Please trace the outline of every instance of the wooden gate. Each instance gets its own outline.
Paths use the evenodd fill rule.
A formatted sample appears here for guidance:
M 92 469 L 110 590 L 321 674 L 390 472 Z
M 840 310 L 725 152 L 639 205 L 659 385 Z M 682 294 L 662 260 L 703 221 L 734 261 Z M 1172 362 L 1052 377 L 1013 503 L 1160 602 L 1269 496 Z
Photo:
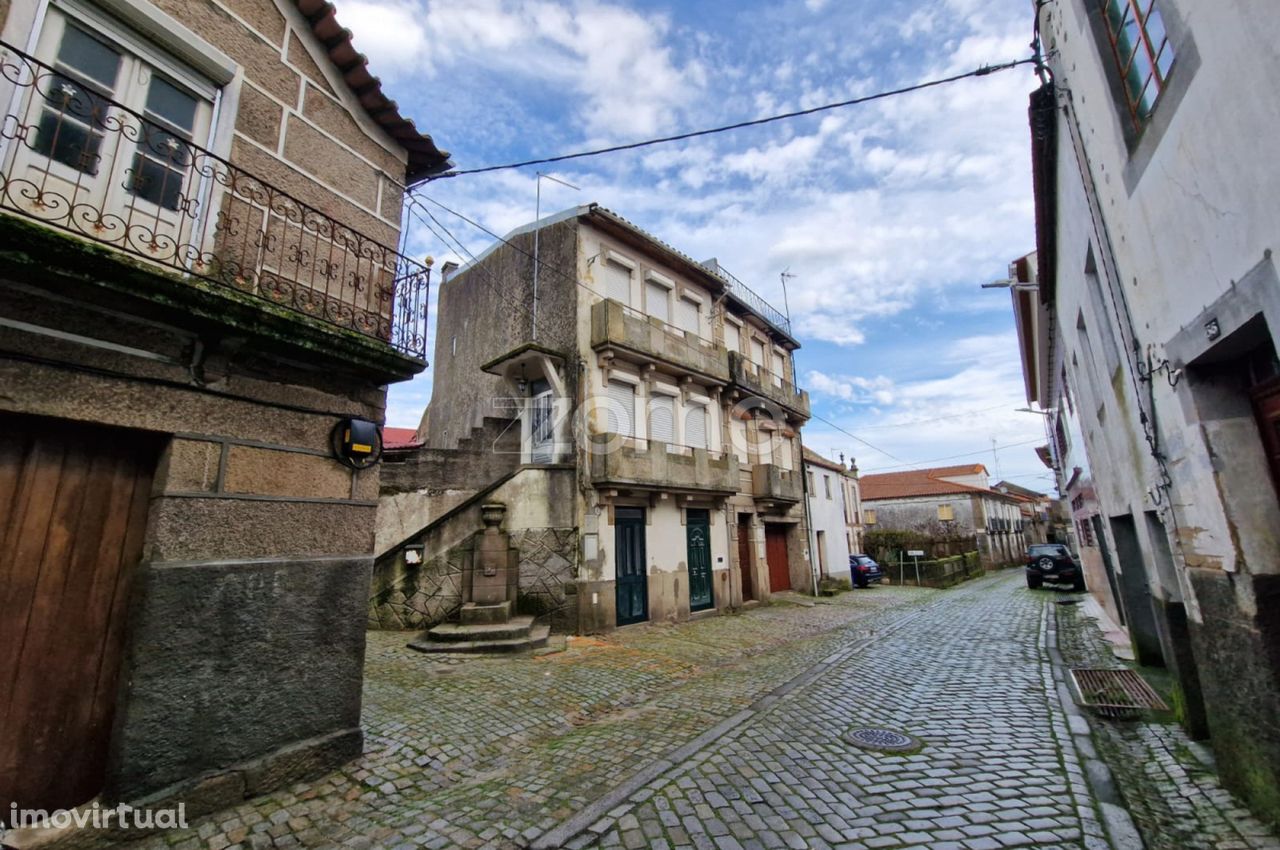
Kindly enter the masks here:
M 153 435 L 34 417 L 0 413 L 0 612 L 0 794 L 0 811 L 8 812 L 11 802 L 28 809 L 66 808 L 85 802 L 101 791 L 125 633 L 124 628 L 132 574 L 141 556 L 151 484 L 161 441 Z
M 791 590 L 791 583 L 787 545 L 786 526 L 767 524 L 765 528 L 766 534 L 766 555 L 768 564 L 770 588 L 771 592 L 775 592 Z

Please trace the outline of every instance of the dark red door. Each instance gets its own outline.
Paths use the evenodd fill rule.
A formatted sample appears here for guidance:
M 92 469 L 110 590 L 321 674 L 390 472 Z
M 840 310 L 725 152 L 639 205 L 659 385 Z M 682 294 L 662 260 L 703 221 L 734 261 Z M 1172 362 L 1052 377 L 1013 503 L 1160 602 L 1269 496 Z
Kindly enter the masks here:
M 142 553 L 149 496 L 159 445 L 150 434 L 0 413 L 0 612 L 0 778 L 0 811 L 8 812 L 11 802 L 28 809 L 66 808 L 86 802 L 101 790 L 123 646 L 130 580 Z
M 787 591 L 791 589 L 791 582 L 787 549 L 786 527 L 777 525 L 766 525 L 766 553 L 769 572 L 770 588 L 771 592 Z
M 1254 387 L 1251 393 L 1261 439 L 1269 464 L 1275 488 L 1280 495 L 1280 379 L 1274 379 Z

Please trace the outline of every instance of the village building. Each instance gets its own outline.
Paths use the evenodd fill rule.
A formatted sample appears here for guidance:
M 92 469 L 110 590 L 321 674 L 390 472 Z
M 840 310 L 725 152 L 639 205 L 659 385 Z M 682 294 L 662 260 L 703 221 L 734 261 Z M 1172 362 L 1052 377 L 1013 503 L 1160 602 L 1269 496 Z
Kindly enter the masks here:
M 1280 18 L 1269 3 L 1209 4 L 1172 0 L 1141 4 L 1071 0 L 1039 6 L 1038 24 L 1052 77 L 1032 96 L 1030 112 L 1037 229 L 1036 275 L 1019 278 L 1048 326 L 1041 403 L 1051 405 L 1055 442 L 1070 443 L 1075 416 L 1092 481 L 1077 494 L 1096 496 L 1098 521 L 1081 526 L 1110 558 L 1122 612 L 1140 658 L 1162 660 L 1175 675 L 1183 720 L 1192 735 L 1209 737 L 1226 783 L 1273 823 L 1280 817 L 1280 615 L 1280 430 L 1280 281 L 1273 252 L 1280 223 L 1275 169 L 1240 166 L 1256 159 L 1258 140 L 1276 138 L 1280 117 L 1268 99 L 1244 96 L 1241 81 L 1271 79 L 1280 69 Z
M 432 399 L 410 448 L 384 477 L 370 623 L 383 628 L 427 627 L 452 619 L 469 599 L 474 580 L 473 548 L 487 516 L 497 517 L 518 563 L 507 604 L 557 630 L 593 632 L 637 622 L 675 620 L 768 598 L 774 591 L 812 588 L 803 516 L 799 429 L 809 417 L 809 396 L 794 383 L 792 356 L 798 346 L 787 319 L 713 261 L 695 261 L 614 213 L 592 203 L 517 229 L 441 284 Z
M 365 620 L 379 474 L 376 442 L 388 385 L 424 369 L 428 267 L 397 253 L 404 186 L 448 166 L 448 157 L 387 101 L 328 4 L 317 0 L 16 0 L 2 4 L 0 98 L 7 104 L 0 154 L 0 594 L 1 607 L 0 808 L 58 809 L 88 802 L 182 799 L 189 817 L 328 769 L 362 752 L 360 716 Z
M 846 580 L 851 578 L 849 555 L 861 554 L 862 530 L 860 515 L 860 490 L 856 467 L 845 468 L 842 461 L 830 461 L 805 447 L 804 458 L 811 530 L 810 549 L 814 567 L 819 578 Z
M 921 541 L 932 541 L 930 556 L 961 554 L 965 551 L 977 551 L 982 564 L 989 569 L 1022 561 L 1028 541 L 1022 507 L 1027 501 L 1024 497 L 992 489 L 988 484 L 988 471 L 980 464 L 954 466 L 862 475 L 860 479 L 864 532 L 883 531 L 913 532 Z
M 1054 500 L 1046 494 L 1022 486 L 1009 481 L 1002 480 L 993 485 L 992 490 L 1018 497 L 1023 500 L 1020 507 L 1024 535 L 1027 545 L 1050 542 L 1050 516 Z

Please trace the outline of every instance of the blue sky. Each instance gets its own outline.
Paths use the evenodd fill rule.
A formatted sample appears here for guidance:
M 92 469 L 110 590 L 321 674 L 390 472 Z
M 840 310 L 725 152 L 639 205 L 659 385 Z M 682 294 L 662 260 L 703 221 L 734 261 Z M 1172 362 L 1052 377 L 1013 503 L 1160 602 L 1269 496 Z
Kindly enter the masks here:
M 598 201 L 696 258 L 713 257 L 781 309 L 780 272 L 789 268 L 788 295 L 801 348 L 796 363 L 817 415 L 804 431 L 807 446 L 857 457 L 862 471 L 949 462 L 983 462 L 995 474 L 992 439 L 999 447 L 999 473 L 1029 487 L 1049 489 L 1051 481 L 1031 449 L 1044 438 L 1041 417 L 1013 411 L 1025 404 L 1008 293 L 978 289 L 981 283 L 1006 277 L 1008 263 L 1035 247 L 1025 101 L 1036 80 L 1026 67 L 885 101 L 701 139 L 562 164 L 550 173 L 583 188 L 578 192 L 543 182 L 543 211 Z M 783 2 L 628 2 L 624 0 L 338 0 L 338 13 L 391 95 L 465 169 L 665 135 L 829 103 L 1029 55 L 1032 0 L 787 0 Z M 502 233 L 534 218 L 534 168 L 438 181 L 425 194 Z M 415 426 L 430 395 L 430 368 L 424 376 L 391 389 L 388 423 Z M 465 261 L 423 229 L 413 229 L 410 251 Z M 484 250 L 491 238 L 444 214 L 443 220 L 474 254 Z

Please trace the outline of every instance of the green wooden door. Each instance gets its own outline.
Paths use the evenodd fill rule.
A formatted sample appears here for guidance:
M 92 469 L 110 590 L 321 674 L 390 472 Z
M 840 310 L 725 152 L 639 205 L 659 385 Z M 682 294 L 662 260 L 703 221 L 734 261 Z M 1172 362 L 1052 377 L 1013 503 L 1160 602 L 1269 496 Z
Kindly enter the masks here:
M 616 621 L 619 626 L 648 620 L 647 601 L 647 578 L 645 536 L 645 514 L 643 508 L 615 508 L 616 604 Z
M 709 511 L 690 509 L 686 511 L 687 559 L 689 577 L 690 607 L 692 611 L 706 610 L 713 606 L 712 574 L 709 531 Z

